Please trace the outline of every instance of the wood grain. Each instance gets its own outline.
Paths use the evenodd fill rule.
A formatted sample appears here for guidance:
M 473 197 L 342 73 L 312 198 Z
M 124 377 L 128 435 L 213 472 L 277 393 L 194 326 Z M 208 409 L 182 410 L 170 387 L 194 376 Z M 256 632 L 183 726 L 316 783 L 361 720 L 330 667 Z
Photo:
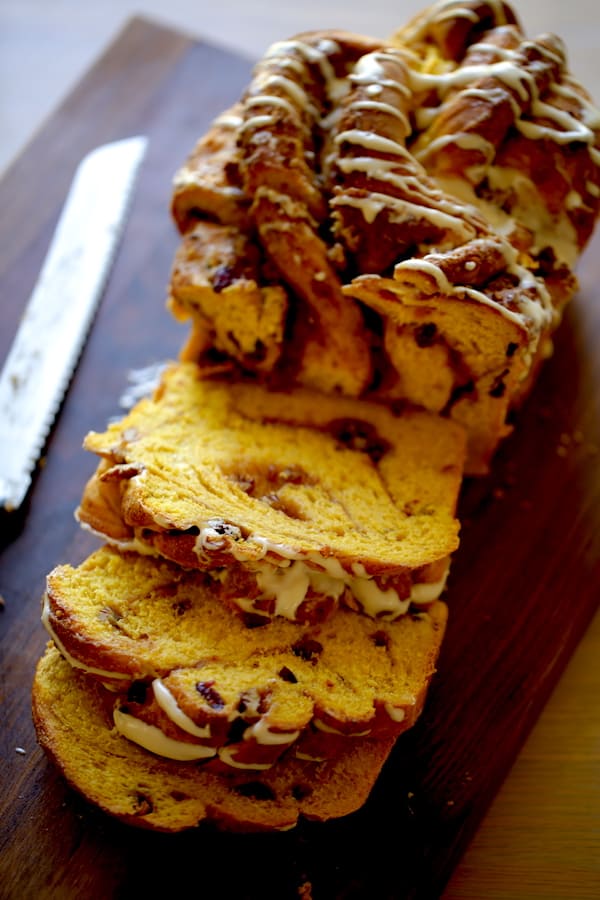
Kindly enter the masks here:
M 210 120 L 240 94 L 251 70 L 248 61 L 141 20 L 134 21 L 60 108 L 0 184 L 0 283 L 2 298 L 0 355 L 4 356 L 40 264 L 75 165 L 86 151 L 101 142 L 139 132 L 150 135 L 150 146 L 119 256 L 90 338 L 21 518 L 4 521 L 0 589 L 6 605 L 0 616 L 0 666 L 2 785 L 0 804 L 0 893 L 3 898 L 157 896 L 163 887 L 172 895 L 194 884 L 205 890 L 207 861 L 218 874 L 221 897 L 297 897 L 302 884 L 310 883 L 314 900 L 333 897 L 428 898 L 439 896 L 595 611 L 600 573 L 600 362 L 595 348 L 600 337 L 600 240 L 596 240 L 584 260 L 581 292 L 563 322 L 553 359 L 545 367 L 533 395 L 518 416 L 515 433 L 500 450 L 491 478 L 466 483 L 461 502 L 462 543 L 453 565 L 448 598 L 452 618 L 424 718 L 398 744 L 366 808 L 345 820 L 271 836 L 227 836 L 204 830 L 175 836 L 139 832 L 108 819 L 72 793 L 37 748 L 28 706 L 33 669 L 46 640 L 38 618 L 45 574 L 59 562 L 78 563 L 97 542 L 79 530 L 72 518 L 84 481 L 95 465 L 80 449 L 83 435 L 116 413 L 128 370 L 176 355 L 185 333 L 164 310 L 165 288 L 177 237 L 167 215 L 171 175 Z

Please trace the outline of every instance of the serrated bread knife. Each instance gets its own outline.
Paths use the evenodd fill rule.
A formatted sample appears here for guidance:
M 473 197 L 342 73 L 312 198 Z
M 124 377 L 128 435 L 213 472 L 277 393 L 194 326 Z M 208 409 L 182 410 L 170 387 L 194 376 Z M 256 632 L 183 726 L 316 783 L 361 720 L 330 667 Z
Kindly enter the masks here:
M 0 507 L 10 511 L 20 507 L 28 491 L 33 471 L 75 368 L 104 289 L 124 225 L 136 176 L 147 146 L 147 138 L 136 136 L 101 146 L 89 153 L 78 166 L 39 276 L 25 309 L 16 335 L 0 375 Z

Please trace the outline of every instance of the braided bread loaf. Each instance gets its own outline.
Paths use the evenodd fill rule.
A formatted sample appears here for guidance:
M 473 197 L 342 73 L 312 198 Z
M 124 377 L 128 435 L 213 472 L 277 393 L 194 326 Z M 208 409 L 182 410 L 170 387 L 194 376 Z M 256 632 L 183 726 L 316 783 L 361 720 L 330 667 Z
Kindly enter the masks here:
M 218 119 L 176 179 L 172 211 L 184 237 L 173 267 L 169 304 L 178 317 L 192 317 L 192 334 L 183 358 L 200 359 L 216 349 L 239 369 L 280 387 L 298 383 L 326 392 L 337 391 L 389 403 L 404 400 L 458 420 L 469 433 L 468 473 L 484 472 L 500 439 L 508 433 L 507 412 L 524 397 L 551 346 L 550 338 L 577 283 L 572 269 L 591 234 L 600 208 L 600 117 L 582 86 L 569 74 L 563 44 L 551 34 L 528 40 L 506 3 L 442 0 L 383 43 L 343 32 L 311 32 L 271 46 L 234 111 Z M 240 235 L 254 247 L 253 290 L 263 297 L 244 314 L 241 299 L 247 287 L 247 244 L 240 246 Z M 224 154 L 211 157 L 209 177 L 203 150 L 216 142 Z M 225 329 L 226 308 L 233 311 Z
M 109 542 L 78 567 L 60 566 L 48 576 L 43 619 L 54 641 L 37 667 L 32 708 L 40 742 L 74 786 L 102 808 L 130 823 L 176 831 L 209 819 L 224 828 L 248 830 L 291 828 L 301 816 L 321 820 L 350 813 L 364 802 L 395 740 L 420 714 L 444 633 L 447 608 L 439 599 L 459 536 L 455 508 L 463 472 L 483 473 L 507 428 L 507 413 L 527 394 L 576 283 L 574 267 L 591 234 L 600 208 L 600 115 L 568 69 L 563 45 L 551 34 L 528 40 L 504 0 L 441 0 L 384 42 L 344 31 L 308 32 L 271 46 L 240 101 L 217 118 L 175 177 L 171 210 L 182 237 L 171 274 L 169 303 L 174 315 L 193 324 L 179 364 L 168 369 L 155 393 L 102 433 L 89 433 L 84 445 L 102 458 L 78 507 L 79 520 Z

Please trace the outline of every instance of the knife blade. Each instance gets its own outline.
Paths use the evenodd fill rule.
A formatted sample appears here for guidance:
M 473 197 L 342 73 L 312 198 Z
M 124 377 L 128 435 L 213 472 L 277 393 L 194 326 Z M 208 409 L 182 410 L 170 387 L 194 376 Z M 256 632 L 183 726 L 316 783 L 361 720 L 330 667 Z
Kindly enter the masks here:
M 15 337 L 0 376 L 0 506 L 9 511 L 18 509 L 26 496 L 36 464 L 75 369 L 106 284 L 126 218 L 135 180 L 147 146 L 147 137 L 136 136 L 100 146 L 89 153 L 78 165 L 38 278 L 26 306 Z

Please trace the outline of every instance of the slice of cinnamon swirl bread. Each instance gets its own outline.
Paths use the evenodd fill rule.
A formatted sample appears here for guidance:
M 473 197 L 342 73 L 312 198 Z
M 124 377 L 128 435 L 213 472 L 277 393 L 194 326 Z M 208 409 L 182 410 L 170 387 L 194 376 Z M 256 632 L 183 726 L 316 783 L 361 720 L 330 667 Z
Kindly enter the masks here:
M 110 688 L 107 695 L 118 731 L 161 755 L 182 759 L 212 760 L 236 768 L 268 768 L 288 749 L 322 759 L 334 756 L 346 740 L 397 735 L 413 725 L 421 711 L 445 627 L 447 606 L 438 600 L 426 610 L 403 616 L 392 622 L 377 621 L 340 607 L 325 623 L 303 626 L 278 617 L 261 627 L 248 627 L 240 617 L 214 600 L 211 579 L 198 570 L 184 570 L 170 562 L 102 547 L 78 567 L 60 566 L 48 578 L 43 619 L 58 648 L 73 666 Z
M 32 694 L 33 714 L 39 741 L 71 786 L 104 811 L 134 826 L 174 833 L 207 822 L 229 831 L 263 831 L 286 830 L 295 826 L 300 818 L 323 821 L 349 814 L 364 805 L 394 742 L 392 737 L 377 740 L 364 738 L 348 744 L 334 760 L 318 763 L 287 757 L 265 772 L 229 770 L 227 776 L 205 767 L 157 757 L 124 738 L 113 726 L 101 694 L 103 689 L 69 666 L 52 645 L 38 664 Z
M 432 602 L 443 590 L 449 557 L 459 543 L 455 508 L 464 458 L 464 432 L 456 424 L 426 413 L 407 410 L 397 415 L 380 405 L 301 390 L 275 393 L 253 384 L 210 381 L 192 364 L 181 364 L 168 370 L 154 397 L 140 402 L 126 417 L 103 433 L 89 433 L 84 445 L 103 459 L 85 491 L 78 513 L 81 523 L 123 548 L 162 555 L 186 567 L 209 571 L 215 582 L 215 594 L 249 614 L 312 621 L 325 617 L 340 601 L 371 616 L 395 618 L 416 604 Z

